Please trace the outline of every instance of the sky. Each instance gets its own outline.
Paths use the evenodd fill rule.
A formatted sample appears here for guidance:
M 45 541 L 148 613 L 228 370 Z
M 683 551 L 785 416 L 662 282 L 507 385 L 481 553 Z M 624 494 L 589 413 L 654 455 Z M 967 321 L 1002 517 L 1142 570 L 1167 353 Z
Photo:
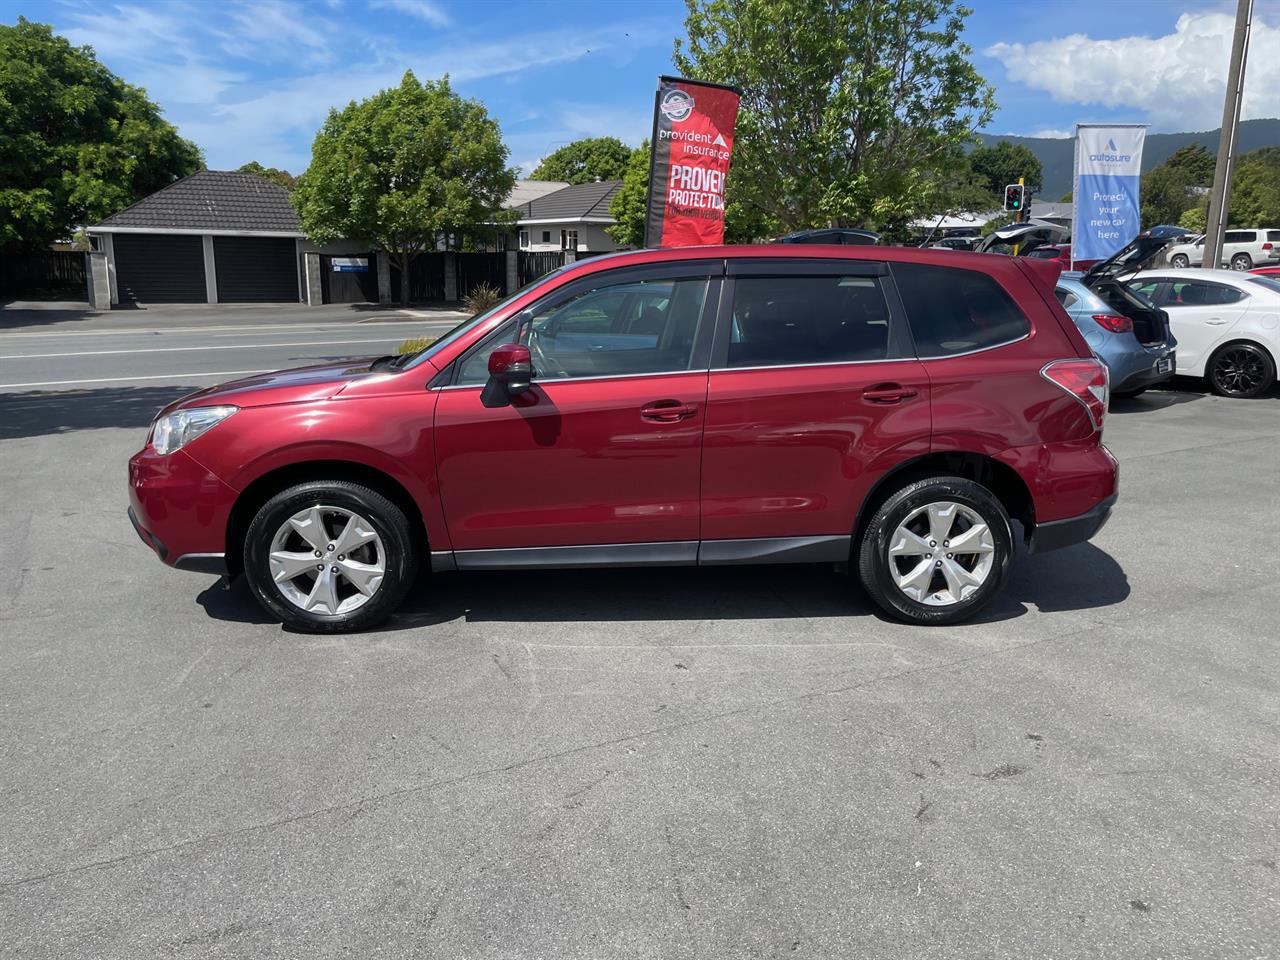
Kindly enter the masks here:
M 514 165 L 527 175 L 544 155 L 579 137 L 612 135 L 634 145 L 649 134 L 656 76 L 672 72 L 672 41 L 681 32 L 685 10 L 682 0 L 116 0 L 0 0 L 0 22 L 13 23 L 19 15 L 51 25 L 75 44 L 88 44 L 114 73 L 146 90 L 183 135 L 199 144 L 211 169 L 232 169 L 250 160 L 300 173 L 309 162 L 311 141 L 329 109 L 396 84 L 407 68 L 424 80 L 448 73 L 459 93 L 482 101 L 499 122 Z M 999 110 L 985 133 L 1071 137 L 1075 123 L 1093 121 L 1148 122 L 1153 132 L 1215 129 L 1219 125 L 1235 4 L 1229 0 L 1035 0 L 967 0 L 973 11 L 964 31 L 977 68 L 995 87 Z M 1243 117 L 1280 116 L 1280 0 L 1256 0 Z

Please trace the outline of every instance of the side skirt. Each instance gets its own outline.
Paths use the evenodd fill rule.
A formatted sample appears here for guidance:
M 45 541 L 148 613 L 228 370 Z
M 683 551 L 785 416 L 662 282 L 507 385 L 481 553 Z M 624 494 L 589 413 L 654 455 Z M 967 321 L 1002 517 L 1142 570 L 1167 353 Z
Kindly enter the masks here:
M 849 559 L 852 538 L 848 536 L 820 536 L 814 537 L 760 538 L 733 540 L 667 542 L 470 550 L 432 552 L 432 571 L 536 568 L 607 568 L 649 566 L 670 566 L 845 562 Z

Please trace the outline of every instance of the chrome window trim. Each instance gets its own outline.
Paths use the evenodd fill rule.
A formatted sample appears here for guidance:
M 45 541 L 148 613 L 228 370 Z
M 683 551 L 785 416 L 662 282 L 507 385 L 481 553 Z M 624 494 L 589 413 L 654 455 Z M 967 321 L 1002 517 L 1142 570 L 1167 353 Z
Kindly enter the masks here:
M 534 385 L 568 383 L 573 382 L 645 378 L 661 376 L 675 376 L 685 374 L 705 374 L 711 371 L 707 368 L 700 368 L 644 373 L 621 374 L 545 379 L 540 379 L 535 376 L 532 381 Z M 428 389 L 440 391 L 471 389 L 479 390 L 483 389 L 484 384 L 453 384 Z

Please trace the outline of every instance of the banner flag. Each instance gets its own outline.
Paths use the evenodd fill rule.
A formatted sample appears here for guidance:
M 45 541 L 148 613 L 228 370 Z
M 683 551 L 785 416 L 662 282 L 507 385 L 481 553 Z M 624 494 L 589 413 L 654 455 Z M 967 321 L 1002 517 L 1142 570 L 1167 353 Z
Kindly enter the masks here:
M 1072 261 L 1106 259 L 1121 249 L 1136 236 L 1140 228 L 1139 203 L 1141 159 L 1146 133 L 1146 124 L 1077 124 L 1075 175 L 1073 196 Z
M 655 102 L 645 240 L 645 247 L 672 247 L 724 243 L 724 186 L 730 163 L 740 96 L 736 88 L 665 76 L 660 77 Z

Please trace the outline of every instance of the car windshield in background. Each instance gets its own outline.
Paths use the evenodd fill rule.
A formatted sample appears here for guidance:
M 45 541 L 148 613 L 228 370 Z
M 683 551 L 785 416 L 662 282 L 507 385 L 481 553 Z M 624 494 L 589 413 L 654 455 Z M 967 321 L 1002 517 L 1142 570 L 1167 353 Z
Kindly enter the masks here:
M 1276 293 L 1280 293 L 1280 280 L 1273 277 L 1263 276 L 1252 276 L 1247 278 L 1249 282 L 1256 284 Z

